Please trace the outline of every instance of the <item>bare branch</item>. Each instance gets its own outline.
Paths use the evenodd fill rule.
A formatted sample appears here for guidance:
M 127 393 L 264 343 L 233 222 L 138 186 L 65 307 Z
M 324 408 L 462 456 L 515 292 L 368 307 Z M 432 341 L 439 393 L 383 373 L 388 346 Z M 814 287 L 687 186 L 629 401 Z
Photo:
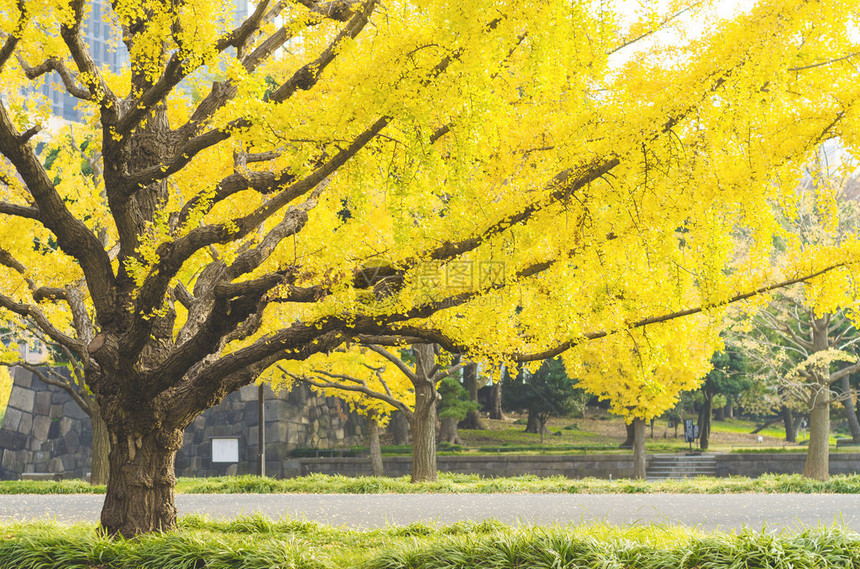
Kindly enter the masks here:
M 34 79 L 49 72 L 54 71 L 58 74 L 67 92 L 74 97 L 83 100 L 94 100 L 92 93 L 85 87 L 78 83 L 76 78 L 62 60 L 53 57 L 34 67 L 29 66 L 23 58 L 19 57 L 18 60 L 28 79 Z
M 373 344 L 367 344 L 367 348 L 383 357 L 395 365 L 401 373 L 403 373 L 412 383 L 418 385 L 420 381 L 417 375 L 398 357 L 379 345 Z

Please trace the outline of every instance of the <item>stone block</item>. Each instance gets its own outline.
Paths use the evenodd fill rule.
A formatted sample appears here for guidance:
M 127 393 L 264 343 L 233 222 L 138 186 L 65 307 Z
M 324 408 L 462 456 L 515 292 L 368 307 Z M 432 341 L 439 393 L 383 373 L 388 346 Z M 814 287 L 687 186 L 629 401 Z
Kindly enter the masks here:
M 60 473 L 64 471 L 64 467 L 62 459 L 57 457 L 50 460 L 48 468 L 48 472 L 56 473 Z
M 61 403 L 54 403 L 51 405 L 50 416 L 53 419 L 57 419 L 62 418 L 63 412 L 63 407 Z M 56 397 L 56 394 L 53 395 Z
M 48 440 L 60 438 L 60 424 L 59 420 L 50 419 L 50 427 L 47 436 Z
M 24 412 L 26 413 L 22 413 L 18 428 L 18 432 L 26 435 L 29 437 L 32 429 L 33 421 L 33 414 Z
M 74 420 L 68 417 L 62 417 L 59 422 L 59 435 L 64 436 L 73 430 L 72 428 L 75 422 Z
M 27 435 L 16 431 L 12 431 L 4 429 L 0 429 L 0 448 L 15 451 L 24 449 L 27 441 Z
M 254 385 L 248 385 L 241 388 L 238 393 L 240 401 L 246 402 L 249 401 L 256 401 L 258 397 L 258 386 Z
M 17 431 L 22 417 L 22 412 L 19 410 L 8 406 L 3 419 L 2 428 L 11 431 Z
M 48 437 L 48 433 L 51 425 L 51 420 L 49 416 L 45 415 L 36 415 L 33 422 L 32 437 L 39 441 L 46 441 Z
M 63 416 L 81 420 L 88 417 L 88 416 L 80 407 L 75 401 L 69 399 L 63 406 Z
M 73 453 L 77 452 L 80 447 L 80 438 L 78 434 L 74 432 L 68 432 L 63 438 L 67 447 L 69 453 Z
M 237 473 L 238 465 L 236 464 L 230 464 L 226 469 L 226 473 L 224 473 L 228 476 L 235 476 Z
M 17 385 L 14 385 L 8 401 L 8 406 L 27 412 L 32 413 L 34 409 L 36 393 L 30 389 L 24 388 Z
M 266 432 L 265 434 L 267 443 L 282 442 L 287 441 L 288 429 L 287 423 L 277 422 L 275 423 L 266 424 Z
M 38 415 L 50 416 L 52 393 L 49 391 L 42 391 L 35 394 L 34 413 Z
M 32 386 L 34 375 L 30 372 L 21 368 L 17 368 L 14 373 L 14 384 L 21 387 L 29 389 Z

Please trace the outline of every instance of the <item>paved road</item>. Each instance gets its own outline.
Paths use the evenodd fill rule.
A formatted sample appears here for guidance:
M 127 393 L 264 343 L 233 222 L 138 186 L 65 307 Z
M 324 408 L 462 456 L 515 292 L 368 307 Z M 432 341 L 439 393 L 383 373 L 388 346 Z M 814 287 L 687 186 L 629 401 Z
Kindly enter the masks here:
M 562 524 L 601 521 L 617 524 L 675 524 L 727 531 L 744 527 L 775 530 L 838 524 L 860 532 L 860 495 L 670 495 L 595 495 L 523 494 L 489 495 L 484 494 L 436 495 L 176 495 L 179 515 L 198 513 L 217 518 L 228 518 L 260 512 L 275 519 L 289 517 L 360 529 L 406 524 L 417 521 L 446 524 L 462 520 L 480 520 L 491 518 L 514 524 Z M 66 523 L 98 520 L 103 495 L 0 495 L 0 521 L 39 519 L 54 519 Z

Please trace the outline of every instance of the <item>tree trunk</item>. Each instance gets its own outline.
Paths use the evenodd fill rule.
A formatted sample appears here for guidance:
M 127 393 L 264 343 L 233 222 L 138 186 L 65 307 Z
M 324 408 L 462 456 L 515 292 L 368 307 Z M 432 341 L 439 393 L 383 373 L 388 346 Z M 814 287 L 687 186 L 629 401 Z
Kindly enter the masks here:
M 183 434 L 182 430 L 156 429 L 145 434 L 141 434 L 117 429 L 110 429 L 111 446 L 109 457 L 110 471 L 101 518 L 101 525 L 109 535 L 118 534 L 128 538 L 144 533 L 169 531 L 176 527 L 177 512 L 174 501 L 175 474 L 174 461 L 176 453 L 181 447 Z
M 502 410 L 502 386 L 500 380 L 495 380 L 492 387 L 491 408 L 489 415 L 489 419 L 502 420 L 505 418 Z
M 388 430 L 392 437 L 394 445 L 403 446 L 409 444 L 409 423 L 406 417 L 399 411 L 393 413 L 389 422 Z
M 714 410 L 714 415 L 713 419 L 716 421 L 724 421 L 726 417 L 726 407 L 719 407 L 715 409 Z
M 534 412 L 530 410 L 528 414 L 527 425 L 525 431 L 526 433 L 543 434 L 546 428 L 544 424 L 540 420 L 538 413 Z
M 725 417 L 728 418 L 734 418 L 734 403 L 731 397 L 729 397 L 727 403 L 725 407 Z
M 815 390 L 811 395 L 811 403 L 809 426 L 809 442 L 803 476 L 818 480 L 827 480 L 829 476 L 829 444 L 830 422 L 830 396 L 829 373 L 825 370 L 823 374 L 814 373 L 815 381 L 811 387 Z M 812 330 L 813 354 L 825 350 L 829 347 L 828 332 L 829 318 L 826 314 L 825 318 L 812 318 Z
M 796 436 L 795 423 L 792 410 L 788 406 L 783 406 L 781 412 L 785 430 L 785 442 L 796 443 Z
M 412 482 L 435 481 L 437 477 L 436 446 L 436 434 L 435 430 L 436 422 L 436 395 L 434 386 L 428 382 L 424 381 L 416 387 L 416 403 L 410 424 L 412 435 Z
M 709 446 L 709 437 L 711 425 L 711 417 L 713 398 L 713 394 L 709 392 L 703 392 L 704 396 L 703 406 L 702 407 L 699 414 L 698 424 L 699 428 L 699 446 L 701 450 L 708 450 Z
M 463 386 L 472 401 L 478 403 L 478 365 L 475 363 L 469 363 L 463 369 Z M 486 428 L 482 421 L 478 410 L 472 410 L 467 413 L 465 418 L 459 423 L 459 427 L 464 429 L 481 430 L 485 430 Z
M 624 441 L 619 445 L 619 448 L 633 449 L 635 438 L 635 429 L 632 422 L 626 425 L 626 437 Z
M 92 453 L 90 476 L 90 483 L 93 485 L 102 485 L 107 484 L 109 477 L 109 464 L 110 440 L 107 425 L 97 410 L 94 410 L 91 415 L 92 426 L 93 430 Z
M 829 476 L 829 447 L 830 415 L 829 388 L 825 385 L 820 387 L 818 394 L 810 411 L 809 428 L 809 442 L 803 476 L 817 480 L 827 480 Z
M 464 443 L 458 432 L 458 422 L 455 418 L 447 417 L 441 418 L 441 426 L 439 436 L 439 441 L 452 444 L 463 445 Z
M 367 439 L 369 451 L 372 475 L 375 476 L 384 476 L 384 468 L 380 444 L 378 423 L 374 414 L 369 416 L 367 422 L 368 430 Z
M 840 381 L 840 386 L 842 391 L 843 403 L 848 424 L 852 437 L 852 441 L 856 443 L 860 443 L 860 426 L 853 401 L 849 376 L 843 376 Z
M 635 418 L 632 423 L 634 435 L 633 450 L 633 479 L 644 479 L 646 475 L 645 431 L 645 421 L 640 418 Z

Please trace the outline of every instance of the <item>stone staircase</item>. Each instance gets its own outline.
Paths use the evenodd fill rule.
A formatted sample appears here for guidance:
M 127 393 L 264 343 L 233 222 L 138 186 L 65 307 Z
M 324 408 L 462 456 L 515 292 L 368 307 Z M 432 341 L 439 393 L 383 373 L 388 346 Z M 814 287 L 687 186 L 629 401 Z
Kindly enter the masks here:
M 710 454 L 687 455 L 667 454 L 651 455 L 646 474 L 647 480 L 674 479 L 681 479 L 699 476 L 716 476 L 716 460 L 714 455 Z

